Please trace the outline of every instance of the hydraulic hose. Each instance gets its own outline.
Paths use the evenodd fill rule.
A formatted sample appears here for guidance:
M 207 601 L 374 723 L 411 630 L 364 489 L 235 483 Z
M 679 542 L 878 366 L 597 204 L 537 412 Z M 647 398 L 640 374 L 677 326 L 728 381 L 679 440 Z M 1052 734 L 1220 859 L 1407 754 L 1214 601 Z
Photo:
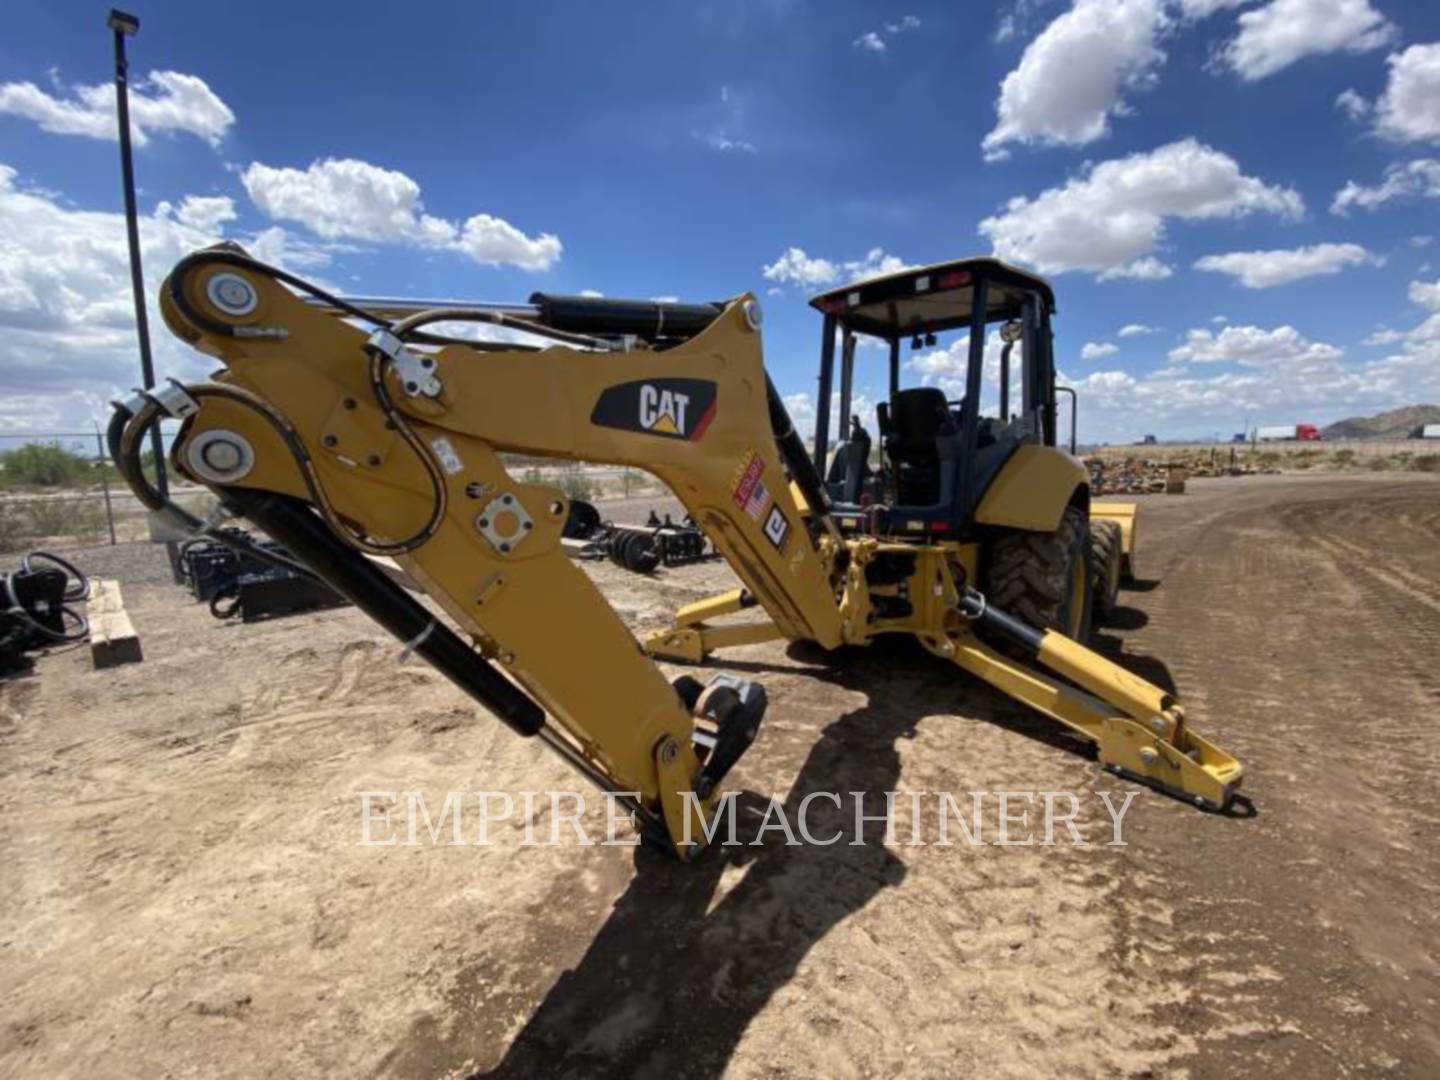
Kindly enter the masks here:
M 838 551 L 845 551 L 843 539 L 830 513 L 830 503 L 819 474 L 796 430 L 777 390 L 767 374 L 766 378 L 768 405 L 771 425 L 779 453 L 813 513 L 836 543 Z
M 159 422 L 162 416 L 158 407 L 148 400 L 138 415 L 125 403 L 115 402 L 106 435 L 107 445 L 112 461 L 136 497 L 147 509 L 163 515 L 183 531 L 207 537 L 257 561 L 295 573 L 310 580 L 318 580 L 317 576 L 307 567 L 269 551 L 245 537 L 226 533 L 201 520 L 160 494 L 146 479 L 138 456 L 150 425 Z M 136 424 L 135 431 L 128 430 L 133 420 Z M 143 422 L 136 420 L 139 415 L 147 416 Z
M 89 578 L 72 563 L 61 557 L 45 551 L 35 551 L 26 555 L 22 560 L 22 570 L 29 572 L 33 571 L 32 561 L 39 559 L 51 563 L 67 574 L 68 582 L 64 592 L 64 599 L 71 601 L 82 600 L 88 595 L 89 585 Z
M 371 349 L 369 373 L 373 391 L 379 405 L 425 469 L 432 488 L 432 512 L 424 525 L 412 535 L 400 541 L 379 543 L 348 528 L 330 504 L 304 446 L 286 420 L 261 399 L 232 387 L 205 387 L 192 392 L 197 396 L 208 394 L 228 397 L 262 414 L 286 442 L 316 504 L 329 525 L 351 545 L 368 554 L 390 556 L 408 553 L 427 541 L 437 531 L 445 515 L 448 495 L 442 470 L 404 416 L 395 407 L 384 386 L 384 371 L 389 358 Z M 200 265 L 218 263 L 245 269 L 293 286 L 345 314 L 389 330 L 392 322 L 354 305 L 294 275 L 254 259 L 238 249 L 221 244 L 183 258 L 168 277 L 168 295 L 181 315 L 195 327 L 220 335 L 235 337 L 236 326 L 209 317 L 189 302 L 183 286 L 188 275 Z M 134 488 L 136 477 L 127 477 Z
M 30 631 L 51 642 L 66 644 L 83 640 L 89 633 L 88 620 L 63 602 L 59 607 L 63 622 L 65 616 L 77 624 L 74 631 L 56 631 L 44 625 L 26 608 L 12 583 L 14 573 L 2 573 L 0 577 L 0 614 L 16 619 Z M 20 573 L 32 574 L 38 572 L 31 562 L 38 559 L 52 563 L 67 580 L 62 592 L 62 600 L 71 602 L 84 599 L 88 592 L 88 577 L 68 561 L 48 552 L 36 551 L 22 557 Z
M 178 311 L 192 324 L 211 333 L 232 337 L 237 336 L 235 326 L 209 317 L 194 307 L 185 296 L 183 285 L 188 273 L 201 263 L 222 263 L 268 276 L 304 292 L 346 315 L 386 329 L 391 327 L 390 321 L 330 293 L 299 277 L 255 259 L 233 244 L 221 244 L 191 254 L 180 261 L 169 276 L 168 294 Z
M 500 326 L 551 339 L 564 343 L 593 349 L 610 350 L 609 343 L 594 337 L 566 332 L 542 324 L 508 315 L 504 313 L 479 309 L 455 307 L 430 309 L 410 316 L 393 325 L 392 332 L 401 340 L 414 340 L 421 326 L 444 322 L 473 322 Z

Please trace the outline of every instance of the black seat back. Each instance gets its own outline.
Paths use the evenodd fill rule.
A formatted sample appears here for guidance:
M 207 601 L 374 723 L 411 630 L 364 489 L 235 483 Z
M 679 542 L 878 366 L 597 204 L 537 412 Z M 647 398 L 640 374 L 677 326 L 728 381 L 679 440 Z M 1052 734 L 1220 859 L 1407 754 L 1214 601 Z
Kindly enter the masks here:
M 895 396 L 889 419 L 891 431 L 888 441 L 896 445 L 902 453 L 910 452 L 936 454 L 934 440 L 940 434 L 953 432 L 954 424 L 944 392 L 937 387 L 918 387 L 899 391 Z
M 858 417 L 852 417 L 849 438 L 838 446 L 832 459 L 826 480 L 829 493 L 835 502 L 849 504 L 859 503 L 860 494 L 871 475 L 869 460 L 872 443 L 870 437 L 861 424 Z
M 916 387 L 897 392 L 883 416 L 884 446 L 895 472 L 896 498 L 901 506 L 932 506 L 947 500 L 953 488 L 954 456 L 958 430 L 943 391 L 934 387 Z

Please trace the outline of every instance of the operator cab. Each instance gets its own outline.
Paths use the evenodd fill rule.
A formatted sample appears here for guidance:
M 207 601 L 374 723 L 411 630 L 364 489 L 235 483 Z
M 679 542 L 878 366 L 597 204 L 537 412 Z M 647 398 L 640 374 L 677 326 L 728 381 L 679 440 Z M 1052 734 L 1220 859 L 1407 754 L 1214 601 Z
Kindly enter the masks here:
M 986 488 L 1016 449 L 1028 443 L 1056 445 L 1054 370 L 1050 320 L 1055 307 L 1051 287 L 1039 278 L 992 258 L 972 258 L 879 276 L 818 295 L 809 302 L 824 315 L 814 454 L 840 527 L 883 532 L 955 533 L 965 531 Z M 875 409 L 880 451 L 878 463 L 873 455 L 874 443 L 861 416 L 851 414 L 857 346 L 866 340 L 888 351 L 888 396 Z M 839 417 L 848 427 L 831 458 L 829 425 L 839 331 Z M 901 388 L 902 350 L 907 342 L 916 359 L 936 358 L 920 366 L 925 385 Z M 1000 339 L 999 372 L 985 373 L 985 344 L 995 329 Z M 951 348 L 940 354 L 941 335 L 954 335 Z M 982 415 L 982 397 L 993 400 L 993 415 Z

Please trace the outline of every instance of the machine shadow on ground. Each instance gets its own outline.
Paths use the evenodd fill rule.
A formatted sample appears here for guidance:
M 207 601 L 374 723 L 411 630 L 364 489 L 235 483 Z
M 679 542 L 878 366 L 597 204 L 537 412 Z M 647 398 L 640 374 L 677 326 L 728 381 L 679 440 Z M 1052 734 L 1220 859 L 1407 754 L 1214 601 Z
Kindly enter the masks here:
M 765 846 L 714 847 L 689 867 L 648 849 L 637 851 L 635 876 L 578 965 L 562 974 L 495 1067 L 472 1077 L 527 1078 L 540 1075 L 720 1077 L 750 1022 L 793 977 L 809 950 L 837 925 L 903 879 L 906 868 L 884 845 L 884 824 L 876 821 L 862 829 L 863 846 L 786 846 L 779 831 L 767 833 Z M 916 723 L 946 691 L 964 700 L 967 715 L 1081 757 L 1094 758 L 1092 747 L 1054 723 L 964 675 L 908 638 L 897 637 L 827 655 L 800 645 L 790 658 L 807 665 L 807 675 L 836 687 L 873 695 L 866 703 L 825 727 L 811 747 L 783 804 L 789 822 L 796 822 L 802 801 L 813 792 L 866 791 L 875 796 L 866 813 L 882 812 L 884 792 L 901 786 L 898 740 L 914 737 Z M 853 808 L 817 798 L 807 810 L 813 836 L 854 835 Z M 768 805 L 764 797 L 748 791 L 737 797 L 741 841 L 752 839 Z M 744 867 L 744 879 L 715 903 L 722 876 Z M 776 670 L 777 666 L 732 660 L 720 665 L 729 670 Z M 1163 665 L 1144 674 L 1174 685 Z M 874 693 L 885 686 L 908 688 L 899 694 Z
M 723 1073 L 749 1023 L 793 977 L 809 950 L 838 924 L 904 878 L 905 867 L 884 845 L 885 823 L 876 820 L 861 829 L 864 846 L 787 846 L 781 832 L 766 832 L 764 846 L 714 847 L 688 867 L 650 849 L 637 850 L 635 876 L 579 964 L 561 976 L 494 1069 L 476 1076 L 529 1078 L 545 1075 L 718 1077 Z M 866 814 L 883 814 L 884 792 L 896 788 L 901 774 L 897 740 L 913 737 L 917 715 L 909 696 L 898 702 L 881 695 L 826 726 L 811 747 L 782 806 L 793 826 L 802 801 L 813 792 L 873 792 Z M 839 669 L 817 671 L 816 677 L 850 691 L 871 690 L 895 673 L 897 658 L 870 656 Z M 812 835 L 822 839 L 843 831 L 846 841 L 854 839 L 854 807 L 816 798 L 806 810 Z M 748 791 L 738 796 L 738 835 L 743 843 L 753 838 L 769 804 L 763 797 Z M 716 903 L 722 875 L 744 866 L 744 878 Z M 912 668 L 924 678 L 925 656 L 899 658 L 902 674 Z

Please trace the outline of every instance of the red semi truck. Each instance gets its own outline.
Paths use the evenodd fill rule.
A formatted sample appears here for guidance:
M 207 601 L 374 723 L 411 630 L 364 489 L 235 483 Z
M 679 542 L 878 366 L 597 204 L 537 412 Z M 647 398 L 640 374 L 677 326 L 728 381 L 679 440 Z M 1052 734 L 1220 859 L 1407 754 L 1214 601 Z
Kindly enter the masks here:
M 1322 437 L 1318 427 L 1312 424 L 1296 424 L 1294 425 L 1268 426 L 1258 428 L 1256 432 L 1256 440 L 1261 442 L 1276 441 L 1319 441 Z

